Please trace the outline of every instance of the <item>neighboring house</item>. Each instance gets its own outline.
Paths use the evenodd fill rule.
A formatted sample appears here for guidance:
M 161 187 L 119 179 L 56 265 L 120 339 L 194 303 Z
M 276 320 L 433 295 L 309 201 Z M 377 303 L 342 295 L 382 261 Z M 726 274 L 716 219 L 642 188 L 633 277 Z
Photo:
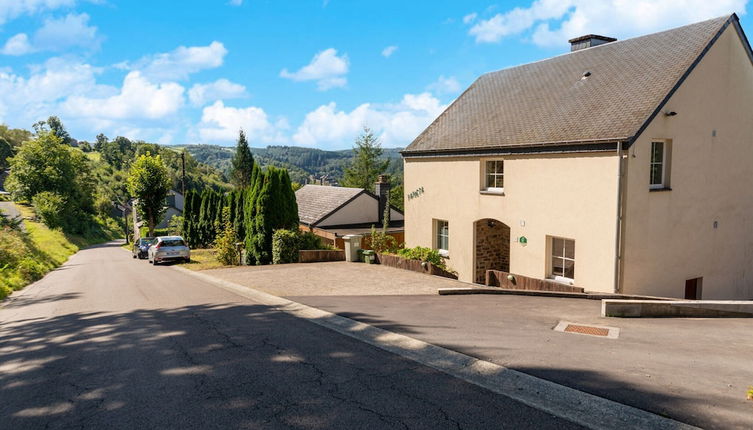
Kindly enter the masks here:
M 574 53 L 482 75 L 404 150 L 407 246 L 423 245 L 443 249 L 462 281 L 482 282 L 487 269 L 495 269 L 537 279 L 553 279 L 593 291 L 709 299 L 753 299 L 753 53 L 735 14 L 621 42 L 593 35 L 572 40 Z
M 381 176 L 376 185 L 376 195 L 362 188 L 351 188 L 316 185 L 306 185 L 296 191 L 296 195 L 301 231 L 310 231 L 323 239 L 327 243 L 340 249 L 344 248 L 343 236 L 351 234 L 370 235 L 372 225 L 381 230 L 383 223 L 383 217 L 388 200 L 390 187 L 389 181 L 386 176 Z M 394 207 L 390 205 L 390 223 L 388 231 L 398 242 L 403 243 L 403 226 L 404 220 L 403 213 Z
M 166 205 L 166 210 L 161 222 L 155 228 L 162 229 L 168 227 L 169 223 L 173 216 L 182 216 L 184 209 L 184 198 L 182 194 L 172 189 L 168 194 L 165 205 Z

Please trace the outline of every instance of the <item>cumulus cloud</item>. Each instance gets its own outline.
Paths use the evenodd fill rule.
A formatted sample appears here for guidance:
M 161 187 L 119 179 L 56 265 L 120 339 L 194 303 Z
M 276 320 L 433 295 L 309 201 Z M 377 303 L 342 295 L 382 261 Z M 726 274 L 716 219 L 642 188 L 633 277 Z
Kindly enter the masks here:
M 11 55 L 15 56 L 28 54 L 34 51 L 34 49 L 29 41 L 28 36 L 24 33 L 19 33 L 7 40 L 5 44 L 0 52 L 5 55 Z
M 223 64 L 224 58 L 228 51 L 221 42 L 214 41 L 208 45 L 189 47 L 181 46 L 170 52 L 146 56 L 133 63 L 119 63 L 118 67 L 129 70 L 140 71 L 142 75 L 152 80 L 160 81 L 173 80 L 185 80 L 192 74 L 203 70 L 217 68 Z
M 461 85 L 457 79 L 454 76 L 446 77 L 442 75 L 433 83 L 426 88 L 438 94 L 453 94 L 458 93 L 461 89 Z
M 385 47 L 382 51 L 382 56 L 386 57 L 384 58 L 388 58 L 399 48 L 396 46 L 387 46 L 389 47 Z
M 269 143 L 284 142 L 285 138 L 282 132 L 288 127 L 287 122 L 283 119 L 273 122 L 262 108 L 252 106 L 244 108 L 238 108 L 227 106 L 221 101 L 217 101 L 203 109 L 201 121 L 198 132 L 201 139 L 207 141 L 231 142 L 237 138 L 239 129 L 244 129 L 250 141 Z
M 73 7 L 77 2 L 76 0 L 5 0 L 0 2 L 0 24 L 3 24 L 22 15 L 30 15 L 45 11 L 66 7 Z
M 429 93 L 406 94 L 399 104 L 362 104 L 351 111 L 338 110 L 334 102 L 319 107 L 308 114 L 293 136 L 293 141 L 299 145 L 336 148 L 350 145 L 366 125 L 376 132 L 385 146 L 406 146 L 446 108 L 440 101 Z
M 538 46 L 565 46 L 569 38 L 591 33 L 598 33 L 623 38 L 653 32 L 720 16 L 734 11 L 743 14 L 748 0 L 719 0 L 712 2 L 705 0 L 638 0 L 627 2 L 623 0 L 608 0 L 597 2 L 586 0 L 536 0 L 528 7 L 520 7 L 477 21 L 469 30 L 469 35 L 474 36 L 477 43 L 489 43 L 498 42 L 505 37 L 525 34 Z
M 127 74 L 118 93 L 108 97 L 99 98 L 82 95 L 69 97 L 62 106 L 68 114 L 77 117 L 108 119 L 157 119 L 166 117 L 174 113 L 183 106 L 185 89 L 180 85 L 173 82 L 158 84 L 148 81 L 138 70 Z
M 246 97 L 247 96 L 246 87 L 223 78 L 214 82 L 205 84 L 194 84 L 188 92 L 189 100 L 193 106 L 203 106 L 211 102 L 218 100 L 223 100 Z
M 478 14 L 474 12 L 464 16 L 463 18 L 463 22 L 464 24 L 468 24 L 476 20 Z
M 316 81 L 318 89 L 322 91 L 337 87 L 342 87 L 347 84 L 347 80 L 345 76 L 348 72 L 349 68 L 349 61 L 347 55 L 337 56 L 337 50 L 330 48 L 322 51 L 316 54 L 308 65 L 304 66 L 296 72 L 289 72 L 286 68 L 280 72 L 280 76 L 295 81 Z

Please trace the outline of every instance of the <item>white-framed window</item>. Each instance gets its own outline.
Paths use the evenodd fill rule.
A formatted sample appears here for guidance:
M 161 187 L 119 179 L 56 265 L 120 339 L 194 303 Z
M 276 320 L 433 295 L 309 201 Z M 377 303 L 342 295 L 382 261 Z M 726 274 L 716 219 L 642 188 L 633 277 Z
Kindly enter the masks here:
M 551 237 L 551 262 L 550 277 L 556 280 L 571 283 L 574 281 L 575 267 L 575 240 L 556 237 Z
M 650 181 L 649 183 L 650 189 L 662 189 L 669 188 L 669 169 L 670 147 L 669 142 L 658 140 L 651 142 L 650 163 Z
M 484 168 L 482 189 L 491 192 L 504 192 L 504 160 L 486 160 L 483 166 Z
M 448 221 L 444 220 L 434 220 L 435 242 L 435 248 L 439 251 L 440 255 L 445 256 L 445 257 L 449 255 L 449 225 Z

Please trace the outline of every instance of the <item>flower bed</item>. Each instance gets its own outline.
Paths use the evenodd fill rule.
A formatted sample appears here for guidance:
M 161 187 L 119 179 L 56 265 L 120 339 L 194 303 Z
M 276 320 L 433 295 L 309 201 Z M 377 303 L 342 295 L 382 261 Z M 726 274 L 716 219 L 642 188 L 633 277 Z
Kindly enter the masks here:
M 457 275 L 434 265 L 434 264 L 413 259 L 407 259 L 396 255 L 380 253 L 377 253 L 377 262 L 383 265 L 427 274 L 431 275 L 444 277 L 454 279 L 458 279 Z
M 299 250 L 299 262 L 304 263 L 320 262 L 337 261 L 345 261 L 345 250 Z

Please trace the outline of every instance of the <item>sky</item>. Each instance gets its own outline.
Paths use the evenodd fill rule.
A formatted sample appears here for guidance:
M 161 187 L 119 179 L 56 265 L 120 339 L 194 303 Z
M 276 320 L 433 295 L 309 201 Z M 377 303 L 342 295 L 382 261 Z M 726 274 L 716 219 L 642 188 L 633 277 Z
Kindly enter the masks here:
M 93 141 L 97 133 L 166 144 L 205 144 L 233 145 L 242 127 L 252 146 L 295 145 L 331 150 L 350 148 L 365 125 L 374 130 L 385 147 L 405 147 L 481 74 L 566 53 L 569 38 L 592 33 L 625 39 L 736 12 L 748 36 L 753 38 L 753 18 L 746 15 L 747 0 L 538 0 L 532 1 L 366 0 L 0 0 L 0 123 L 23 129 L 51 115 L 59 116 L 75 139 Z

